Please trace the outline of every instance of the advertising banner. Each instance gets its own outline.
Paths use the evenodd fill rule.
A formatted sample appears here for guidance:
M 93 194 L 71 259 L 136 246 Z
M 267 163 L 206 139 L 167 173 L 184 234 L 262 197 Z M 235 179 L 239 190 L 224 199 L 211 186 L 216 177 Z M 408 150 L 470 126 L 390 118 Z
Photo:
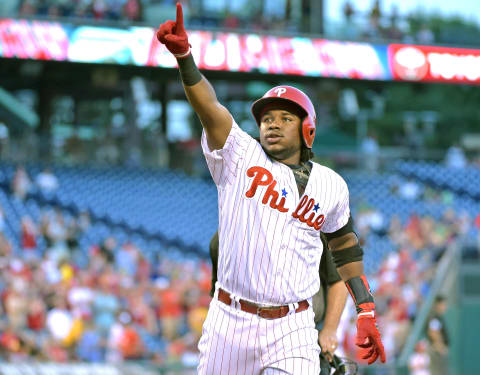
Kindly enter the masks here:
M 377 45 L 361 42 L 351 42 L 301 37 L 284 37 L 263 35 L 205 31 L 189 31 L 189 39 L 196 62 L 200 69 L 239 72 L 250 72 L 317 77 L 329 77 L 351 79 L 416 81 L 425 82 L 442 82 L 480 84 L 480 50 L 427 46 L 405 45 L 401 44 Z M 105 27 L 85 25 L 62 24 L 57 22 L 8 19 L 0 19 L 0 57 L 9 58 L 62 61 L 86 63 L 101 63 L 168 68 L 176 67 L 176 60 L 155 38 L 155 29 L 148 27 Z
M 389 58 L 392 75 L 395 80 L 431 82 L 450 82 L 455 83 L 480 84 L 480 50 L 430 46 L 423 46 L 392 44 L 389 47 Z
M 383 80 L 391 79 L 388 66 L 388 52 L 386 46 L 377 46 L 366 43 L 342 42 L 323 39 L 313 39 L 301 37 L 281 37 L 252 34 L 222 33 L 207 31 L 190 31 L 189 38 L 195 59 L 200 69 L 309 76 Z M 25 59 L 48 60 L 91 63 L 111 63 L 115 64 L 172 68 L 176 66 L 176 59 L 155 39 L 155 29 L 147 27 L 135 27 L 119 28 L 79 25 L 61 24 L 57 22 L 0 19 L 0 57 Z
M 387 57 L 387 48 L 383 46 L 376 46 L 365 43 L 342 42 L 319 39 L 274 37 L 253 34 L 213 33 L 205 31 L 189 32 L 189 40 L 192 46 L 192 52 L 199 68 L 210 70 L 223 70 L 243 72 L 256 72 L 272 74 L 283 74 L 307 76 L 384 80 L 390 79 Z M 177 62 L 164 46 L 154 40 L 151 46 L 147 65 L 152 66 L 175 67 Z

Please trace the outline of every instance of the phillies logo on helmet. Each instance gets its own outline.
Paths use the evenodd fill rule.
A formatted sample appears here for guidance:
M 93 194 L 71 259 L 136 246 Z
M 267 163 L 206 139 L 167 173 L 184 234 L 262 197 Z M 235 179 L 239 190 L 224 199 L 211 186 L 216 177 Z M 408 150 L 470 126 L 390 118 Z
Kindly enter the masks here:
M 274 91 L 277 95 L 277 97 L 282 97 L 280 96 L 287 92 L 287 89 L 283 87 L 279 87 L 275 89 L 274 90 Z

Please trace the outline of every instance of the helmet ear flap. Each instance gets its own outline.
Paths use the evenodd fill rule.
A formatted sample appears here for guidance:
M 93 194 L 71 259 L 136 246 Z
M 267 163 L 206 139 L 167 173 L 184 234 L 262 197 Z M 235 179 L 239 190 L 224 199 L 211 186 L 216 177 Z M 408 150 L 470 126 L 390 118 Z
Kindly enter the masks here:
M 306 116 L 302 123 L 302 138 L 304 143 L 306 147 L 311 149 L 313 144 L 313 142 L 315 135 L 315 124 L 312 120 L 311 116 Z

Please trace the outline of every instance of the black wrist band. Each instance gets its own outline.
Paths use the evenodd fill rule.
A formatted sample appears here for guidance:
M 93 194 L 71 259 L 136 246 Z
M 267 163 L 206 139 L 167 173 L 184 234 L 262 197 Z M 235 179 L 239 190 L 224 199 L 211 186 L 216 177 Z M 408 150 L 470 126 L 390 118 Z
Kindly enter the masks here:
M 183 83 L 187 86 L 192 86 L 199 82 L 202 78 L 202 75 L 198 69 L 192 55 L 190 54 L 186 57 L 177 59 L 178 64 L 181 77 Z
M 374 299 L 372 294 L 371 294 L 369 286 L 365 276 L 364 275 L 356 277 L 350 279 L 345 282 L 346 286 L 356 305 L 357 313 L 363 309 L 360 305 L 367 304 L 368 307 L 374 306 Z

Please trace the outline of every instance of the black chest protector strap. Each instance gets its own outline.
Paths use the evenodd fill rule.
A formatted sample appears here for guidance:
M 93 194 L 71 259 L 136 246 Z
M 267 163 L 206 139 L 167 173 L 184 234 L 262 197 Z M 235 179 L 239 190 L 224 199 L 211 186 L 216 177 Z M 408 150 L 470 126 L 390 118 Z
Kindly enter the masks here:
M 309 161 L 305 163 L 301 163 L 300 165 L 287 165 L 291 168 L 294 175 L 297 186 L 299 193 L 300 196 L 302 196 L 304 192 L 307 185 L 312 168 L 312 163 Z

